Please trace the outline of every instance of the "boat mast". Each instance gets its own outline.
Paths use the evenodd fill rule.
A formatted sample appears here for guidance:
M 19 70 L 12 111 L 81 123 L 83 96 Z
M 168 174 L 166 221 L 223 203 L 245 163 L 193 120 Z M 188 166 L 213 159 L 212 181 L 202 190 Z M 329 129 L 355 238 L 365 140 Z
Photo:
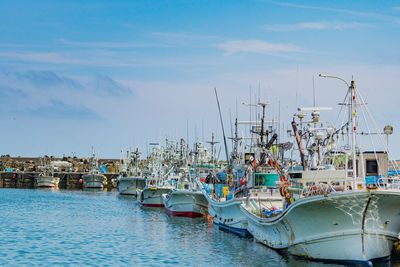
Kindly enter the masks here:
M 214 146 L 220 142 L 215 141 L 214 134 L 213 132 L 212 135 L 211 141 L 207 141 L 207 144 L 208 142 L 211 146 L 211 161 L 213 165 L 214 163 Z
M 219 100 L 216 87 L 214 90 L 218 107 L 220 119 L 221 125 L 223 136 L 225 150 L 227 163 L 229 167 L 231 164 L 229 157 L 227 144 L 226 139 L 224 128 L 222 117 L 220 106 Z
M 357 181 L 357 175 L 356 170 L 357 172 L 356 155 L 356 133 L 357 129 L 356 120 L 357 113 L 356 108 L 356 101 L 355 86 L 355 82 L 356 81 L 352 80 L 349 87 L 351 99 L 350 100 L 350 108 L 352 131 L 352 147 L 353 167 L 353 190 L 356 190 Z
M 262 108 L 261 126 L 261 130 L 260 137 L 261 146 L 263 146 L 263 140 L 264 142 L 263 137 L 264 135 L 268 135 L 268 133 L 266 132 L 264 132 L 264 128 L 265 112 L 265 108 L 267 104 L 265 103 L 260 103 L 262 102 L 258 103 Z
M 351 122 L 352 130 L 352 155 L 353 183 L 353 190 L 356 190 L 357 183 L 356 162 L 356 143 L 357 125 L 356 118 L 357 114 L 356 107 L 356 91 L 355 82 L 353 79 L 350 84 L 350 86 L 347 81 L 341 78 L 336 76 L 326 75 L 319 74 L 319 77 L 328 78 L 332 78 L 340 80 L 346 84 L 348 88 L 348 93 L 350 93 L 350 99 L 348 104 L 347 104 L 349 108 L 349 114 Z

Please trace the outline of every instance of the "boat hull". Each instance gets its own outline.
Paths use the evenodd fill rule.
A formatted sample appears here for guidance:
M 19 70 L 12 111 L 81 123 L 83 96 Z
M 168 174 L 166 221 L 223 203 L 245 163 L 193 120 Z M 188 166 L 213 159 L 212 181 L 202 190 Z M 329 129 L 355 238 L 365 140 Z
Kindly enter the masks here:
M 121 177 L 119 178 L 118 179 L 118 190 L 120 194 L 125 195 L 136 195 L 137 193 L 137 189 L 143 189 L 146 185 L 146 180 L 145 178 L 137 177 Z
M 240 209 L 240 205 L 242 204 L 242 200 L 234 199 L 222 202 L 218 202 L 210 198 L 209 199 L 209 213 L 213 219 L 213 223 L 217 225 L 220 230 L 228 231 L 239 235 L 244 237 L 251 236 L 250 232 L 247 229 L 248 224 L 246 216 L 244 216 Z
M 273 218 L 261 218 L 256 216 L 242 204 L 241 208 L 248 220 L 248 230 L 258 241 L 270 247 L 278 249 L 287 249 L 291 254 L 317 260 L 366 262 L 375 259 L 390 258 L 393 242 L 397 240 L 400 229 L 400 204 L 400 192 L 392 191 L 373 191 L 371 192 L 347 192 L 331 194 L 327 196 L 314 196 L 298 200 L 294 203 L 282 214 Z
M 163 194 L 162 196 L 165 209 L 167 214 L 172 216 L 189 217 L 201 217 L 207 214 L 208 204 L 207 200 L 202 193 L 198 191 L 186 190 L 174 190 L 169 194 Z
M 59 177 L 45 176 L 40 176 L 36 178 L 36 186 L 39 188 L 54 188 L 58 187 L 58 186 L 60 179 Z
M 228 200 L 224 199 L 220 201 L 213 198 L 210 195 L 207 191 L 204 184 L 197 180 L 198 185 L 199 185 L 204 196 L 208 202 L 208 214 L 212 217 L 214 225 L 217 225 L 220 230 L 228 231 L 235 234 L 245 237 L 252 236 L 247 230 L 247 220 L 246 216 L 242 213 L 240 207 L 244 199 L 238 199 L 236 198 Z
M 92 174 L 82 175 L 83 185 L 84 188 L 103 189 L 107 182 L 107 178 L 103 175 Z
M 140 205 L 150 207 L 164 207 L 164 204 L 162 198 L 162 194 L 164 194 L 169 193 L 172 189 L 173 188 L 165 187 L 146 187 L 143 189 L 138 189 L 137 192 L 137 200 Z

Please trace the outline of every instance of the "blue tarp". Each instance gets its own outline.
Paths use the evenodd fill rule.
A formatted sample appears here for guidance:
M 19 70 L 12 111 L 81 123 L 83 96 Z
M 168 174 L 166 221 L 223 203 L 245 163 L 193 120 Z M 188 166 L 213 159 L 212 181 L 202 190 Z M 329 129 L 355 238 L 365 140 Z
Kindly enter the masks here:
M 227 180 L 227 176 L 225 172 L 218 172 L 217 175 L 216 174 L 218 180 L 222 182 L 226 181 Z
M 100 165 L 99 167 L 99 171 L 104 174 L 105 173 L 107 173 L 107 169 L 105 165 Z
M 222 184 L 217 184 L 213 185 L 215 186 L 215 194 L 219 197 L 223 197 L 223 187 L 226 185 Z

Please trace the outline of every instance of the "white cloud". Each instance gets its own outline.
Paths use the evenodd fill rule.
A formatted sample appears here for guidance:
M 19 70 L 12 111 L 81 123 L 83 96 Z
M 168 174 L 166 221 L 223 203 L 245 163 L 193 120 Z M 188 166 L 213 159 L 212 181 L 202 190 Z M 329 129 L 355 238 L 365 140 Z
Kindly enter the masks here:
M 151 67 L 155 66 L 162 67 L 192 66 L 207 65 L 215 65 L 215 61 L 210 59 L 205 59 L 204 57 L 196 56 L 184 57 L 186 56 L 173 57 L 169 56 L 157 57 L 150 55 L 143 55 L 133 54 L 128 51 L 91 50 L 90 49 L 74 53 L 56 52 L 46 53 L 48 52 L 28 51 L 18 51 L 0 52 L 0 60 L 5 59 L 14 63 L 29 62 L 41 64 L 60 65 L 71 65 L 82 66 L 120 68 L 128 68 Z
M 268 3 L 271 3 L 280 6 L 291 8 L 303 9 L 316 10 L 332 12 L 343 14 L 348 14 L 353 16 L 364 17 L 374 18 L 385 19 L 395 19 L 395 17 L 384 14 L 368 12 L 351 9 L 336 8 L 332 7 L 324 6 L 320 6 L 306 5 L 293 3 L 277 1 L 272 1 Z
M 276 31 L 283 32 L 287 31 L 308 30 L 339 30 L 356 29 L 371 28 L 372 25 L 355 22 L 344 23 L 342 22 L 325 22 L 321 21 L 319 22 L 306 22 L 291 24 L 275 24 L 267 25 L 263 28 L 269 31 Z
M 64 45 L 71 46 L 87 48 L 113 49 L 132 49 L 139 48 L 160 47 L 167 47 L 166 45 L 158 43 L 154 43 L 148 42 L 150 43 L 142 42 L 128 42 L 130 41 L 122 42 L 99 42 L 81 41 L 77 41 L 61 39 L 59 43 Z
M 226 41 L 222 43 L 216 45 L 216 47 L 224 50 L 226 55 L 231 55 L 241 53 L 257 53 L 261 54 L 276 53 L 288 53 L 301 52 L 305 51 L 302 48 L 292 44 L 288 44 L 272 43 L 259 40 L 234 40 L 230 41 Z

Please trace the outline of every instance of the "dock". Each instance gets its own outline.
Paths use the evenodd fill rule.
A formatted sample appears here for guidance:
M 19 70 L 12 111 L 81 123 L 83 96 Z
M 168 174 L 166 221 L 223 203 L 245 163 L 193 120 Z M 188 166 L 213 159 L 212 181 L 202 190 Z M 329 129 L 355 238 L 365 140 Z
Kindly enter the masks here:
M 40 172 L 0 172 L 0 188 L 35 188 L 35 180 L 39 173 Z M 60 182 L 58 188 L 63 189 L 82 189 L 82 183 L 80 183 L 81 177 L 87 172 L 55 172 L 53 175 L 60 178 Z M 103 173 L 107 178 L 107 184 L 105 187 L 108 191 L 114 188 L 112 180 L 117 178 L 118 173 Z

